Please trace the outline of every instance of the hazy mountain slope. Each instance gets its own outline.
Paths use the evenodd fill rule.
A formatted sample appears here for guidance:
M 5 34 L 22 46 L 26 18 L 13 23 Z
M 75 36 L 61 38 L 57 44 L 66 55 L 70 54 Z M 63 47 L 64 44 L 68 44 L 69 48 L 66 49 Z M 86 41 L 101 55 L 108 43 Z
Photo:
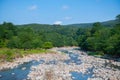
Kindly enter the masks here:
M 35 24 L 31 24 L 19 25 L 16 26 L 20 27 L 30 27 L 36 30 L 40 29 L 43 28 L 41 29 L 46 29 L 46 28 L 50 30 L 52 29 L 50 28 L 54 28 L 55 30 L 55 28 L 64 27 L 68 27 L 73 28 L 71 27 L 78 28 L 85 28 L 92 27 L 93 23 L 83 23 L 75 24 L 61 25 L 56 25 L 42 24 L 37 24 L 33 23 Z M 112 27 L 119 22 L 115 20 L 108 20 L 110 21 L 101 22 L 102 25 L 106 27 Z

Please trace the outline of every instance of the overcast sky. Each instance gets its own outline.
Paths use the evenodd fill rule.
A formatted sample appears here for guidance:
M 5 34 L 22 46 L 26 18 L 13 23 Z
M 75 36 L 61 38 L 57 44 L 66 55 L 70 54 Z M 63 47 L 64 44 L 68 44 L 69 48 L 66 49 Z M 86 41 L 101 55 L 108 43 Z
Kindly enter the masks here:
M 82 23 L 87 23 L 101 21 L 99 22 L 104 21 L 111 20 L 115 19 L 115 16 L 119 14 L 120 14 L 120 0 L 0 0 L 0 23 L 2 23 L 5 21 L 7 22 L 11 22 L 15 24 L 25 24 L 32 23 L 49 24 L 65 24 Z

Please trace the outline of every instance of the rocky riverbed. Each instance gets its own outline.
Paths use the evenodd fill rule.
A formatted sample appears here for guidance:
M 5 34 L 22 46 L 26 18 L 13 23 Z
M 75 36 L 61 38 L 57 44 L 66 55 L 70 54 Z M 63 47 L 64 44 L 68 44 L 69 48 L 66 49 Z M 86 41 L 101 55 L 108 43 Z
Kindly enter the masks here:
M 25 57 L 16 59 L 14 62 L 8 62 L 0 64 L 0 70 L 4 71 L 6 69 L 13 69 L 17 67 L 19 65 L 23 64 L 24 62 L 28 62 L 32 61 L 33 64 L 35 61 L 38 62 L 37 65 L 32 65 L 30 66 L 30 70 L 28 74 L 26 79 L 31 80 L 120 80 L 120 72 L 119 68 L 113 67 L 115 66 L 120 67 L 120 62 L 114 61 L 110 62 L 112 61 L 106 59 L 90 56 L 88 56 L 85 52 L 77 50 L 79 48 L 75 47 L 64 47 L 62 48 L 56 48 L 50 49 L 55 52 L 53 53 L 39 54 L 29 55 Z M 24 70 L 28 67 L 23 67 L 22 70 Z M 2 78 L 2 76 L 0 73 L 0 78 Z

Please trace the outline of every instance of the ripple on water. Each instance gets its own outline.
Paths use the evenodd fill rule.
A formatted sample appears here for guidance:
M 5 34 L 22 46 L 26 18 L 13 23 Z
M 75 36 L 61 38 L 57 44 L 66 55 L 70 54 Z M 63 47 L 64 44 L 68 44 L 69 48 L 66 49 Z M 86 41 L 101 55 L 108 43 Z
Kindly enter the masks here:
M 69 65 L 69 64 L 74 63 L 77 65 L 79 65 L 83 62 L 78 58 L 81 57 L 77 54 L 73 54 L 75 53 L 67 51 L 64 50 L 63 52 L 69 55 L 70 59 L 64 61 L 65 63 Z
M 72 80 L 88 80 L 88 78 L 91 78 L 93 74 L 93 71 L 94 67 L 90 68 L 88 68 L 87 72 L 83 74 L 82 72 L 73 72 L 75 71 L 71 72 L 72 76 Z
M 33 66 L 37 66 L 37 65 L 45 63 L 49 65 L 50 64 L 52 64 L 57 65 L 58 61 L 56 60 L 52 60 L 47 62 L 47 63 L 43 60 L 35 61 L 34 59 L 33 61 L 27 62 L 23 64 L 22 64 L 17 67 L 13 69 L 11 69 L 0 71 L 0 80 L 20 80 L 27 79 L 27 76 L 31 70 L 30 67 Z M 80 59 L 77 57 L 81 57 L 77 54 L 74 54 L 71 50 L 70 52 L 67 50 L 61 50 L 61 52 L 63 52 L 69 55 L 70 59 L 63 61 L 63 63 L 65 63 L 69 65 L 71 63 L 75 63 L 73 64 L 80 65 L 82 63 Z M 90 77 L 92 76 L 92 69 L 88 69 L 88 73 L 83 74 L 79 72 L 71 72 L 73 79 L 74 80 L 81 80 L 79 79 L 83 80 L 86 80 Z M 14 72 L 14 76 L 13 74 Z
M 0 76 L 1 74 L 0 80 L 21 80 L 26 79 L 28 74 L 29 74 L 30 68 L 31 66 L 40 64 L 44 63 L 44 60 L 42 60 L 38 61 L 40 62 L 36 61 L 32 60 L 34 61 L 26 62 L 13 69 L 9 69 L 0 71 Z M 25 68 L 24 70 L 22 69 Z

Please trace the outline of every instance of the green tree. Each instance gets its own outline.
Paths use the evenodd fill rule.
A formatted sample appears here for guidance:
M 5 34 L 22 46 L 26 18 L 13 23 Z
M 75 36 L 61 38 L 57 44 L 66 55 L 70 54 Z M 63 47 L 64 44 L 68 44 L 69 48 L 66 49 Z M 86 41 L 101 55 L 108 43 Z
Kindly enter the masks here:
M 92 29 L 91 30 L 91 34 L 95 34 L 94 33 L 102 28 L 102 26 L 100 22 L 96 22 L 95 24 L 94 22 Z
M 20 45 L 21 47 L 21 43 L 19 38 L 17 37 L 19 36 L 16 36 L 12 37 L 9 41 L 7 45 L 8 48 L 21 48 Z
M 42 41 L 40 36 L 34 36 L 34 39 L 32 41 L 32 48 L 42 48 L 43 41 Z
M 52 43 L 50 42 L 45 42 L 43 45 L 44 50 L 45 49 L 49 49 L 53 47 Z
M 105 49 L 108 54 L 119 55 L 120 55 L 120 36 L 116 34 L 112 36 L 107 40 L 107 45 Z
M 24 50 L 29 49 L 33 48 L 32 47 L 32 43 L 34 34 L 33 30 L 29 28 L 24 28 L 26 29 L 22 29 L 24 30 L 20 32 L 18 36 L 20 39 L 21 45 L 22 43 L 21 48 L 24 48 Z
M 120 24 L 120 14 L 116 16 L 116 20 L 118 20 Z

